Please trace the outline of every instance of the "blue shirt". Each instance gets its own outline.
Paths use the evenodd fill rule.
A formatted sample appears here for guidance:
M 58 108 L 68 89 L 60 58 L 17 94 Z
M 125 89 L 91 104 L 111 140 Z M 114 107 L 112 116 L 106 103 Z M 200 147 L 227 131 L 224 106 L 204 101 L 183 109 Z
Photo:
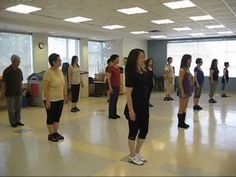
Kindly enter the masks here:
M 193 71 L 197 73 L 196 78 L 197 76 L 197 80 L 200 86 L 202 86 L 204 82 L 204 74 L 202 70 L 198 67 L 197 66 L 193 69 L 195 70 Z

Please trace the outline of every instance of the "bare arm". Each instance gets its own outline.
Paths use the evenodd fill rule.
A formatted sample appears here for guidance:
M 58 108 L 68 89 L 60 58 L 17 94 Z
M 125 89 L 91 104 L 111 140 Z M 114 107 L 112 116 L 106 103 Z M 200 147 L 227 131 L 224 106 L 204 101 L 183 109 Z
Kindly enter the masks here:
M 133 88 L 131 87 L 126 87 L 126 95 L 128 108 L 130 117 L 130 119 L 134 121 L 135 119 L 135 113 L 133 108 L 132 97 L 131 96 Z
M 181 68 L 179 72 L 179 77 L 178 82 L 180 90 L 180 93 L 181 97 L 185 97 L 185 95 L 183 85 L 183 81 L 185 73 L 185 70 Z
M 224 69 L 223 72 L 223 76 L 226 83 L 226 70 Z

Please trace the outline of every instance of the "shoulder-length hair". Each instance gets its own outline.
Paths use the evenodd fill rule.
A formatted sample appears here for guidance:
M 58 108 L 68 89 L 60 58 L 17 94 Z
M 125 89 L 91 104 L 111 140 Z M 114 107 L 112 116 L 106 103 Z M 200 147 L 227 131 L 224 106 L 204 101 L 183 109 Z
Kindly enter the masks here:
M 149 64 L 150 61 L 154 61 L 153 60 L 152 58 L 148 58 L 145 62 L 145 67 L 147 68 Z
M 214 69 L 213 70 L 217 69 L 218 70 L 217 64 L 218 60 L 217 59 L 213 59 L 211 63 L 211 65 L 210 69 Z
M 137 62 L 139 55 L 141 52 L 145 55 L 145 54 L 144 50 L 136 48 L 137 49 L 132 49 L 129 54 L 128 57 L 125 69 L 125 72 L 136 71 L 137 69 Z
M 74 65 L 76 61 L 77 59 L 78 61 L 78 56 L 74 55 L 71 60 L 71 65 Z M 78 62 L 76 65 L 79 67 Z
M 190 54 L 186 54 L 184 55 L 183 56 L 181 62 L 180 68 L 184 68 L 182 69 L 187 68 L 191 67 L 190 66 L 189 64 L 188 66 L 188 60 L 191 60 L 192 56 Z

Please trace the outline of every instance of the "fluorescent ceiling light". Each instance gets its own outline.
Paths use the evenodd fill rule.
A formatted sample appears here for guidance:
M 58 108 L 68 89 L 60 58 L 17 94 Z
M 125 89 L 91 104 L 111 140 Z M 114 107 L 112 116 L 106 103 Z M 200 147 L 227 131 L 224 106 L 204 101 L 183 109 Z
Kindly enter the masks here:
M 147 34 L 149 32 L 145 31 L 134 31 L 129 33 L 133 34 Z
M 206 20 L 210 20 L 215 19 L 211 16 L 209 15 L 205 15 L 203 16 L 196 16 L 188 17 L 191 19 L 195 21 L 201 21 Z
M 173 28 L 173 30 L 178 31 L 184 31 L 193 30 L 191 28 L 187 27 L 184 27 L 180 28 Z
M 43 8 L 33 7 L 35 6 L 30 6 L 22 4 L 20 4 L 18 5 L 6 8 L 5 10 L 17 13 L 26 14 L 27 14 L 37 11 L 41 10 Z
M 102 28 L 108 29 L 111 30 L 117 29 L 126 28 L 125 26 L 119 25 L 110 25 L 108 26 L 103 26 Z
M 224 28 L 226 27 L 223 25 L 208 25 L 210 26 L 205 26 L 210 29 Z
M 167 36 L 163 35 L 157 35 L 155 36 L 149 36 L 152 38 L 156 39 L 167 38 Z
M 188 35 L 195 36 L 202 36 L 206 34 L 200 33 L 192 33 Z
M 78 23 L 82 22 L 91 21 L 92 19 L 84 17 L 78 16 L 77 17 L 73 17 L 65 19 L 63 20 L 65 21 L 74 23 Z
M 177 1 L 165 3 L 162 4 L 172 9 L 177 9 L 184 8 L 193 7 L 197 6 L 190 1 L 188 0 L 184 0 L 180 1 Z
M 141 8 L 137 7 L 133 7 L 133 8 L 120 9 L 116 10 L 122 13 L 129 14 L 127 15 L 138 14 L 146 13 L 149 12 Z
M 233 34 L 233 32 L 231 31 L 224 31 L 220 32 L 216 32 L 219 34 Z
M 175 22 L 169 19 L 164 19 L 162 20 L 153 20 L 150 22 L 157 24 L 170 24 Z

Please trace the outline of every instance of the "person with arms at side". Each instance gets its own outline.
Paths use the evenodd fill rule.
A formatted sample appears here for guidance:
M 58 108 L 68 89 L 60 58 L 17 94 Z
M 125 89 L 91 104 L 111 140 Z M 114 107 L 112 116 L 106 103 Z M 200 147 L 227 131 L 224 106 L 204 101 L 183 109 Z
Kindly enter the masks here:
M 229 62 L 225 62 L 224 64 L 225 68 L 223 70 L 223 74 L 221 82 L 222 84 L 222 93 L 221 97 L 228 97 L 225 93 L 225 89 L 228 84 L 229 80 L 229 73 L 228 68 L 229 66 Z
M 179 74 L 179 78 L 178 82 L 179 86 L 178 93 L 179 98 L 179 102 L 178 119 L 178 127 L 186 129 L 189 128 L 189 125 L 185 123 L 186 114 L 186 110 L 188 105 L 189 97 L 191 97 L 193 90 L 194 80 L 192 74 L 191 74 L 189 69 L 191 64 L 191 59 L 192 59 L 191 55 L 187 54 L 186 54 L 182 56 L 181 64 Z
M 108 81 L 108 73 L 109 75 L 108 69 L 109 67 L 112 63 L 110 59 L 110 57 L 107 61 L 107 65 L 105 69 L 106 74 L 105 77 L 105 82 L 107 86 L 107 101 L 108 103 L 110 99 L 110 95 Z
M 109 105 L 109 113 L 108 117 L 111 119 L 116 119 L 121 117 L 117 114 L 117 105 L 120 88 L 120 73 L 121 75 L 120 69 L 118 65 L 119 61 L 119 56 L 115 54 L 110 57 L 110 59 L 112 64 L 109 66 L 108 71 L 108 83 L 110 96 Z
M 209 80 L 210 84 L 209 99 L 210 97 L 209 102 L 210 103 L 217 103 L 217 102 L 213 97 L 215 93 L 218 83 L 219 74 L 218 65 L 218 61 L 217 59 L 213 59 L 211 64 L 210 71 L 210 75 Z
M 71 112 L 77 112 L 81 110 L 77 107 L 80 91 L 80 84 L 83 88 L 83 84 L 80 73 L 80 68 L 78 64 L 78 58 L 77 56 L 73 56 L 71 60 L 71 64 L 68 69 L 68 77 L 69 87 L 71 91 L 71 106 L 72 104 Z
M 3 75 L 3 90 L 2 94 L 4 94 L 6 98 L 7 102 L 8 113 L 9 121 L 11 127 L 24 126 L 24 125 L 21 121 L 21 117 L 22 97 L 22 88 L 23 74 L 20 68 L 19 67 L 21 58 L 17 55 L 12 55 L 11 58 L 11 62 L 12 64 L 4 70 Z
M 140 49 L 134 49 L 130 51 L 126 65 L 125 70 L 125 78 L 126 94 L 127 102 L 124 110 L 124 114 L 128 121 L 129 132 L 128 135 L 128 144 L 130 152 L 128 159 L 129 162 L 138 165 L 143 165 L 147 160 L 142 156 L 140 152 L 147 135 L 149 126 L 149 85 L 147 80 L 147 74 L 144 69 L 144 64 L 145 54 L 144 50 Z
M 196 61 L 197 66 L 195 67 L 194 72 L 194 82 L 195 86 L 194 97 L 194 104 L 193 109 L 196 110 L 202 110 L 203 108 L 199 106 L 199 100 L 201 96 L 201 92 L 204 81 L 204 73 L 202 69 L 201 68 L 203 62 L 202 58 L 197 58 Z
M 171 65 L 172 61 L 173 61 L 172 57 L 168 57 L 167 60 L 167 62 L 164 68 L 164 78 L 165 92 L 166 94 L 164 98 L 164 101 L 169 101 L 174 100 L 171 96 L 173 93 L 173 78 L 174 80 L 173 73 L 173 69 Z
M 43 91 L 42 95 L 44 102 L 46 110 L 47 116 L 47 121 L 46 119 L 47 127 L 49 132 L 48 139 L 49 140 L 53 142 L 57 142 L 59 140 L 63 140 L 64 138 L 63 136 L 58 133 L 59 125 L 64 103 L 64 99 L 66 103 L 68 101 L 68 97 L 65 85 L 65 82 L 63 74 L 61 70 L 59 69 L 61 65 L 61 59 L 59 55 L 55 53 L 54 53 L 49 56 L 49 62 L 51 67 L 44 73 L 43 80 Z
M 150 99 L 151 93 L 153 89 L 154 84 L 154 80 L 153 65 L 153 60 L 150 58 L 146 60 L 145 63 L 145 67 L 147 74 L 148 83 L 149 87 L 148 94 L 149 92 L 149 99 L 148 97 L 149 101 L 149 107 L 153 107 L 154 106 L 150 103 Z

